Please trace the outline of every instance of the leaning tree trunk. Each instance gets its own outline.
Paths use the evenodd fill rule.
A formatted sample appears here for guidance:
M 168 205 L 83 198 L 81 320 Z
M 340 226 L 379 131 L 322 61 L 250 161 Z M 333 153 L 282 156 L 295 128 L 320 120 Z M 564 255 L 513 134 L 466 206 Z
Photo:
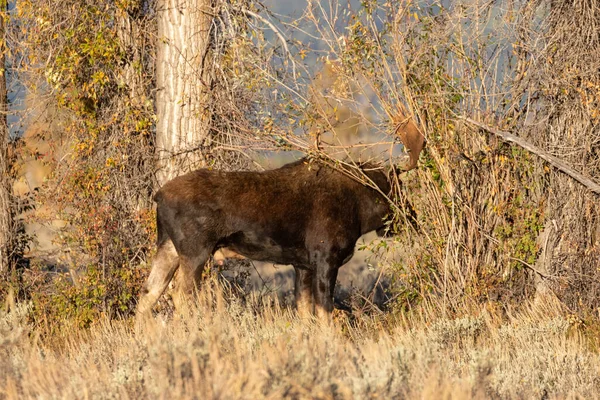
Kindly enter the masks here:
M 202 161 L 201 149 L 208 136 L 210 116 L 208 109 L 210 82 L 207 62 L 210 45 L 210 32 L 212 20 L 212 0 L 159 0 L 158 9 L 158 41 L 156 75 L 158 92 L 156 100 L 157 108 L 156 146 L 159 159 L 158 183 L 162 184 L 177 175 L 199 166 Z
M 11 256 L 13 237 L 12 226 L 11 185 L 9 171 L 10 164 L 9 159 L 9 150 L 10 141 L 7 120 L 8 103 L 5 70 L 6 37 L 5 24 L 5 19 L 0 16 L 0 122 L 0 279 L 6 279 L 10 270 L 11 264 Z M 6 15 L 6 2 L 2 1 L 0 4 L 2 15 Z

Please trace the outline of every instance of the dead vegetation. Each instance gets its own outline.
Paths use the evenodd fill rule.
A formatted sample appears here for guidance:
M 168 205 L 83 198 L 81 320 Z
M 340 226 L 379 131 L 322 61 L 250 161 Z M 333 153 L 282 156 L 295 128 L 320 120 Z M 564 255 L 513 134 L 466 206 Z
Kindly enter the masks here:
M 165 321 L 159 318 L 132 329 L 128 321 L 102 320 L 88 330 L 66 330 L 54 337 L 41 337 L 27 322 L 27 306 L 22 304 L 0 315 L 0 395 L 8 399 L 31 398 L 234 398 L 247 399 L 270 398 L 316 398 L 320 399 L 383 398 L 595 398 L 600 395 L 597 371 L 600 366 L 600 357 L 595 350 L 599 339 L 566 314 L 555 299 L 547 298 L 535 304 L 527 304 L 517 312 L 501 312 L 488 305 L 471 308 L 470 313 L 445 317 L 423 311 L 405 319 L 389 316 L 351 321 L 342 314 L 331 327 L 300 319 L 288 309 L 252 302 L 244 304 L 224 296 L 206 285 L 197 305 Z

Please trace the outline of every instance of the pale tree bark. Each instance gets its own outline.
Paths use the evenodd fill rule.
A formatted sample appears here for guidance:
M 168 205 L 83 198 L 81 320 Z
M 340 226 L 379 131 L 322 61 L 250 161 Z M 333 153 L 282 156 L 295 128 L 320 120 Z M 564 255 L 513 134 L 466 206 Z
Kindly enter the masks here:
M 143 88 L 142 75 L 139 71 L 139 66 L 142 62 L 142 49 L 138 41 L 139 35 L 140 37 L 138 22 L 132 15 L 140 13 L 143 6 L 143 0 L 128 3 L 128 8 L 123 10 L 116 20 L 117 34 L 123 50 L 128 56 L 128 62 L 125 64 L 120 72 L 120 82 L 129 89 L 129 98 L 133 103 L 145 100 L 144 92 Z
M 156 146 L 159 159 L 158 183 L 162 184 L 180 174 L 199 167 L 202 163 L 202 156 L 200 148 L 208 137 L 210 116 L 208 110 L 210 83 L 210 72 L 206 66 L 210 45 L 210 31 L 212 20 L 212 0 L 158 0 L 158 41 L 156 75 L 158 90 L 156 100 L 157 109 Z
M 0 5 L 0 110 L 0 279 L 7 279 L 11 266 L 11 257 L 13 238 L 13 232 L 11 198 L 11 184 L 9 172 L 10 163 L 9 158 L 9 151 L 10 141 L 7 120 L 8 103 L 5 70 L 6 36 L 4 15 L 6 15 L 6 2 L 1 0 Z

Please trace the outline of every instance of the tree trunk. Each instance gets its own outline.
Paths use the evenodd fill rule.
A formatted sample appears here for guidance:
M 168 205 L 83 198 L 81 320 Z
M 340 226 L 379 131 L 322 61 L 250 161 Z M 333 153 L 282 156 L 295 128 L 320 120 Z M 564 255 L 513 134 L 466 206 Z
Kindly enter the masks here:
M 136 14 L 142 14 L 143 0 L 138 0 L 134 2 L 127 3 L 128 7 L 121 12 L 116 20 L 117 34 L 123 50 L 128 56 L 127 63 L 122 67 L 119 78 L 122 84 L 127 86 L 129 90 L 129 100 L 135 103 L 145 101 L 143 86 L 143 78 L 139 67 L 142 63 L 142 48 L 140 43 L 138 43 L 140 37 L 138 22 L 135 17 Z
M 9 171 L 10 164 L 9 157 L 9 151 L 10 141 L 7 120 L 8 103 L 5 70 L 6 37 L 5 26 L 5 19 L 0 15 L 0 126 L 0 279 L 6 279 L 11 269 L 11 257 L 13 238 L 12 210 L 11 203 L 11 183 Z M 0 13 L 6 16 L 6 2 L 0 2 Z
M 161 185 L 173 177 L 198 167 L 202 161 L 201 148 L 208 136 L 210 117 L 208 107 L 210 80 L 206 61 L 208 57 L 210 42 L 210 31 L 212 20 L 212 0 L 159 0 L 158 9 L 158 42 L 156 74 L 158 92 L 156 99 L 157 111 L 156 144 L 159 161 L 158 181 Z

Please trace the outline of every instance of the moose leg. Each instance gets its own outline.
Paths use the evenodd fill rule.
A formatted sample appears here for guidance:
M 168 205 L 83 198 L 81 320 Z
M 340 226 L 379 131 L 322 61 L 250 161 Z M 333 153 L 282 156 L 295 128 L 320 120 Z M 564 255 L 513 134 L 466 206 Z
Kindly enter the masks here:
M 315 301 L 315 310 L 316 316 L 320 319 L 328 319 L 334 307 L 333 296 L 336 281 L 338 273 L 338 267 L 330 266 L 328 265 L 323 268 L 318 268 L 313 279 L 313 293 Z
M 171 240 L 166 240 L 159 246 L 156 254 L 153 260 L 151 272 L 142 290 L 142 294 L 138 303 L 137 314 L 142 315 L 148 313 L 163 293 L 171 280 L 179 264 L 179 257 Z
M 179 272 L 177 278 L 177 293 L 174 299 L 176 308 L 181 308 L 181 302 L 187 300 L 191 299 L 201 278 L 204 267 L 211 254 L 211 251 L 206 249 L 201 249 L 192 255 L 180 254 Z
M 302 316 L 308 316 L 314 314 L 314 307 L 312 291 L 313 271 L 308 269 L 294 266 L 295 272 L 295 300 L 298 313 Z

